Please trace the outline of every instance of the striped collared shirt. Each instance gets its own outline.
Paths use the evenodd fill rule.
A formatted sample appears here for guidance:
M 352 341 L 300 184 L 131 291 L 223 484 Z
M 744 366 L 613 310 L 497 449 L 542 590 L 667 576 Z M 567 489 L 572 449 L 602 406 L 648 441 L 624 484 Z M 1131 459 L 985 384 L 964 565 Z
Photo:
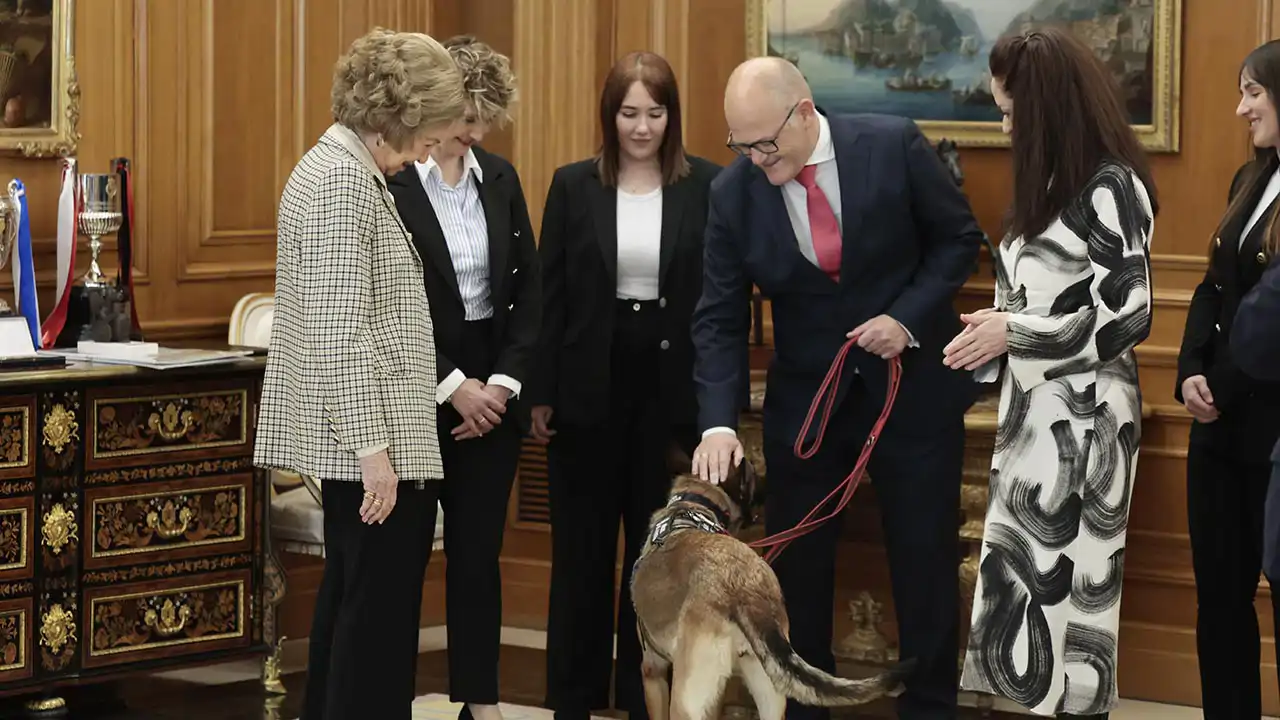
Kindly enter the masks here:
M 433 156 L 424 163 L 415 163 L 420 179 L 440 225 L 449 251 L 465 310 L 465 320 L 470 321 L 492 317 L 493 311 L 490 296 L 488 235 L 487 223 L 479 192 L 483 174 L 473 151 L 469 149 L 463 159 L 463 177 L 456 186 L 449 186 L 442 177 L 441 170 Z

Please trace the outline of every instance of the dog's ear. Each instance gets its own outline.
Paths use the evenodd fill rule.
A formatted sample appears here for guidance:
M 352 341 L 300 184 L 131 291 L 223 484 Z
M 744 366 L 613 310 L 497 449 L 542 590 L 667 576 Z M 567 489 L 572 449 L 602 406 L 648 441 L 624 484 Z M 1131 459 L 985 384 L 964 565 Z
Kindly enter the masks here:
M 672 476 L 687 475 L 692 473 L 692 462 L 690 456 L 674 441 L 669 444 L 666 460 L 668 473 Z

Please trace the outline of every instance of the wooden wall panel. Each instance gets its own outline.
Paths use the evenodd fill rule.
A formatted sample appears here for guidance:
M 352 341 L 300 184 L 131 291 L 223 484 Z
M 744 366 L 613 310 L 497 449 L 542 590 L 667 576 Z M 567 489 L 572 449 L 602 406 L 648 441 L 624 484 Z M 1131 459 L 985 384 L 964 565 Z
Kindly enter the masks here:
M 79 162 L 81 172 L 104 172 L 111 157 L 130 157 L 135 175 L 136 232 L 135 279 L 140 319 L 149 338 L 167 342 L 225 342 L 227 320 L 234 303 L 245 294 L 273 288 L 276 202 L 296 161 L 330 123 L 329 92 L 334 61 L 353 39 L 376 25 L 430 33 L 435 17 L 448 18 L 466 3 L 459 0 L 80 0 L 76 5 L 75 44 L 81 103 Z M 0 158 L 0 180 L 20 176 L 28 188 L 42 311 L 46 314 L 53 305 L 58 161 Z M 114 238 L 107 238 L 102 264 L 109 273 L 117 266 Z M 87 242 L 81 240 L 77 257 L 79 274 L 88 266 Z M 0 285 L 6 292 L 11 285 L 6 271 Z

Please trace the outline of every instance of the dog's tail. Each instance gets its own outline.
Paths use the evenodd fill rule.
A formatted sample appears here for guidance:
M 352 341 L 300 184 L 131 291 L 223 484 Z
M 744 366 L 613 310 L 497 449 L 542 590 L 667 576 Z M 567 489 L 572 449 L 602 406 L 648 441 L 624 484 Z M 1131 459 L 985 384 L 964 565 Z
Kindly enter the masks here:
M 903 681 L 914 669 L 915 659 L 907 660 L 884 672 L 868 678 L 854 680 L 833 676 L 809 664 L 796 653 L 783 631 L 780 619 L 774 613 L 764 610 L 753 612 L 748 608 L 740 606 L 733 612 L 733 620 L 743 633 L 766 673 L 784 695 L 808 706 L 830 707 L 860 705 L 885 696 L 901 687 Z

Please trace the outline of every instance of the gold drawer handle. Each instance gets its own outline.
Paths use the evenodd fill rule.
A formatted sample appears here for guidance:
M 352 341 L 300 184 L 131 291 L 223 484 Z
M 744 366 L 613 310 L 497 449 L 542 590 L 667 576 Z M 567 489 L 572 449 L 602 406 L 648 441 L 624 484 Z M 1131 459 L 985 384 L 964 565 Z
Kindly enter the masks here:
M 144 612 L 144 621 L 147 626 L 153 628 L 158 635 L 162 637 L 172 636 L 182 631 L 192 612 L 189 606 L 184 602 L 175 603 L 172 598 L 165 598 L 158 611 L 154 606 L 159 600 L 155 599 L 149 604 L 153 605 Z
M 184 535 L 189 529 L 195 514 L 189 506 L 183 506 L 180 511 L 172 500 L 167 500 L 157 509 L 150 510 L 146 517 L 148 527 L 152 529 L 163 539 L 170 540 Z
M 181 407 L 175 402 L 170 401 L 162 406 L 156 402 L 157 411 L 152 412 L 148 419 L 148 424 L 151 430 L 167 441 L 176 441 L 184 438 L 194 425 L 194 414 L 189 408 Z

